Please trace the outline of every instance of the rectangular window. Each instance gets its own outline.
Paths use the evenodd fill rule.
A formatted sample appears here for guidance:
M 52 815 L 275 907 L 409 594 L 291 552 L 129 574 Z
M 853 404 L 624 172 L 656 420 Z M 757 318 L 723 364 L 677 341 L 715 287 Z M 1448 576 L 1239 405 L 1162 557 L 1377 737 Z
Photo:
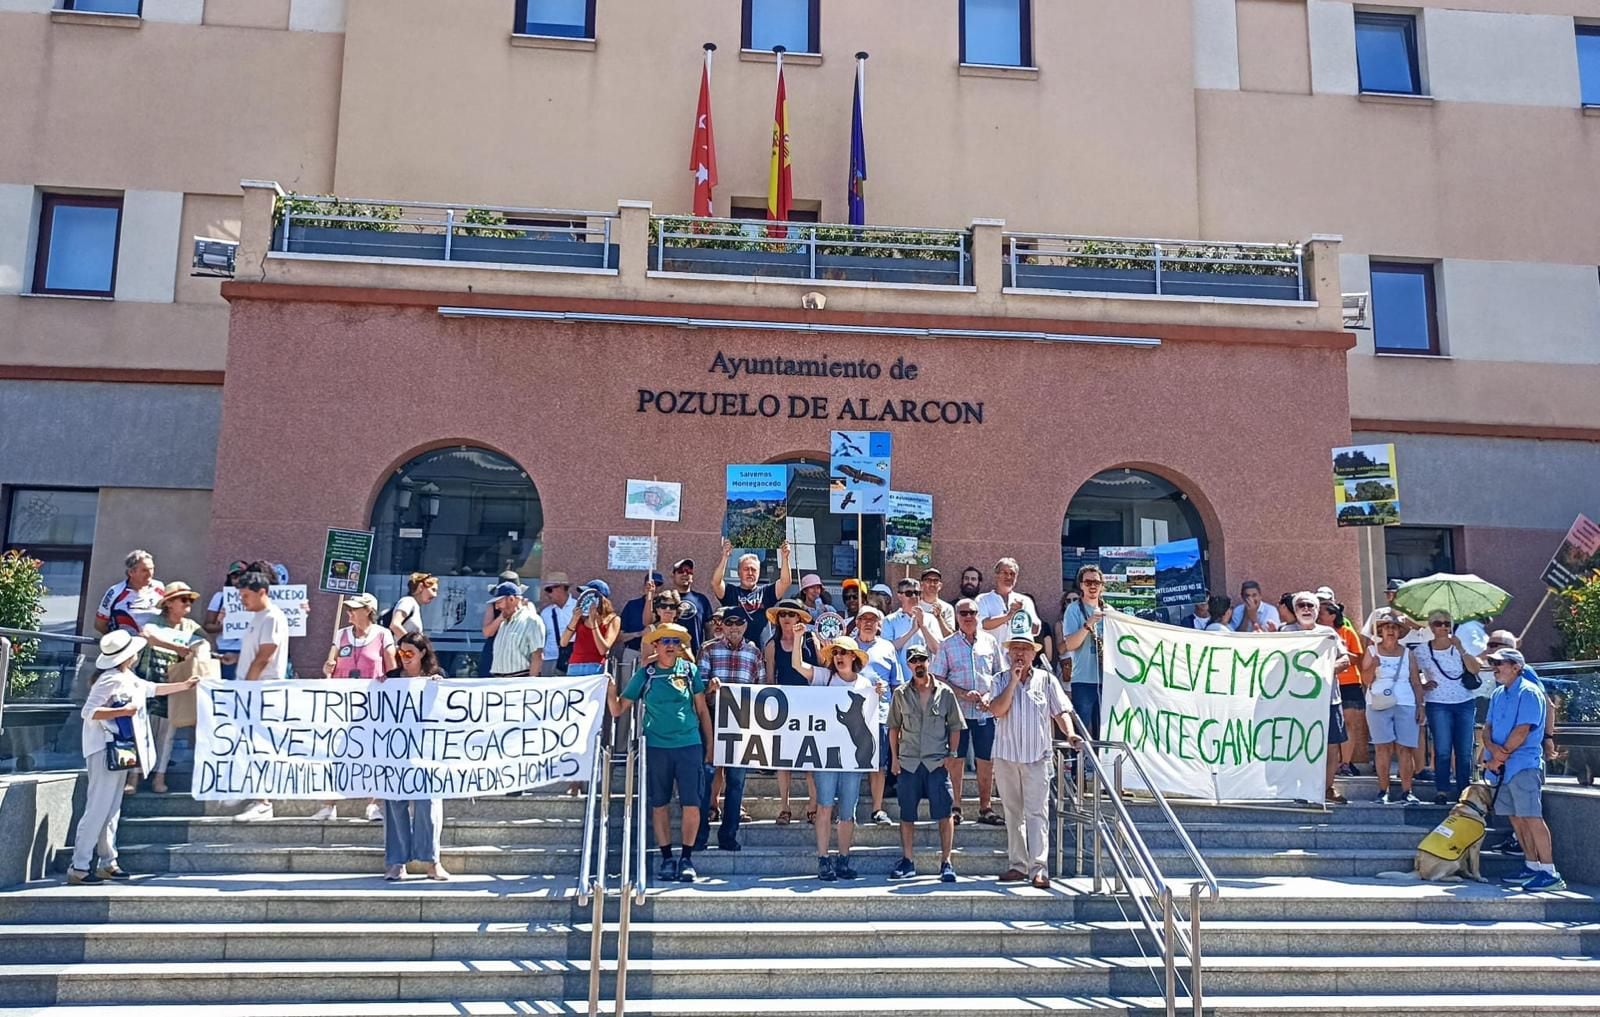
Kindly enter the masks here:
M 1576 41 L 1580 74 L 1581 101 L 1584 106 L 1600 106 L 1600 25 L 1580 24 L 1576 30 Z
M 820 53 L 819 16 L 820 0 L 743 0 L 742 46 L 746 49 L 768 51 L 782 45 L 789 53 Z
M 142 0 L 61 0 L 60 9 L 89 13 L 132 15 L 137 16 L 141 14 Z
M 1363 92 L 1418 95 L 1423 93 L 1418 51 L 1417 21 L 1413 14 L 1355 12 L 1355 27 L 1359 88 Z
M 1434 272 L 1433 264 L 1372 261 L 1370 265 L 1371 291 L 1371 311 L 1376 351 L 1437 355 L 1440 351 L 1438 335 Z
M 31 488 L 12 488 L 5 500 L 5 540 L 0 543 L 0 550 L 20 550 L 39 561 L 46 592 L 43 616 L 38 624 L 41 631 L 66 635 L 81 635 L 84 610 L 88 602 L 87 577 L 95 530 L 98 495 L 96 491 Z M 76 644 L 41 639 L 34 662 L 20 669 L 27 682 L 22 698 L 49 699 L 70 697 L 79 648 Z
M 1458 572 L 1453 547 L 1453 529 L 1443 527 L 1391 526 L 1384 528 L 1387 579 L 1407 580 L 1442 572 L 1454 574 Z
M 517 0 L 514 31 L 519 34 L 588 39 L 595 38 L 595 0 Z
M 111 296 L 114 288 L 122 199 L 117 197 L 45 194 L 42 203 L 33 284 L 34 293 L 100 296 Z
M 960 0 L 960 62 L 972 64 L 1029 67 L 1033 66 L 1031 34 L 1031 0 Z

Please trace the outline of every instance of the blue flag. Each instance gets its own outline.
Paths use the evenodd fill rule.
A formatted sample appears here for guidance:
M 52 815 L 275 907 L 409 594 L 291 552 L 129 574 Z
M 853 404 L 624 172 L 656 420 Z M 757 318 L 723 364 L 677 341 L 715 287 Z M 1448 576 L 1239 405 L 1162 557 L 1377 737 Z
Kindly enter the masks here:
M 852 133 L 848 188 L 849 225 L 866 225 L 865 203 L 865 187 L 867 172 L 864 132 L 864 117 L 861 74 L 858 69 L 853 100 Z

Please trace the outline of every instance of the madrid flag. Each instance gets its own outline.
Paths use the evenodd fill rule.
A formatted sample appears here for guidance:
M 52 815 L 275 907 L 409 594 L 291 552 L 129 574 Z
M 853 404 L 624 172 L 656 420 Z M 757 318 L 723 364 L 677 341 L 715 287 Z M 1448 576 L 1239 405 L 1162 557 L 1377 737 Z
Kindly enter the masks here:
M 710 94 L 710 74 L 711 52 L 707 50 L 700 89 L 689 164 L 694 183 L 693 214 L 697 216 L 711 216 L 713 212 L 713 189 L 717 182 L 717 171 Z

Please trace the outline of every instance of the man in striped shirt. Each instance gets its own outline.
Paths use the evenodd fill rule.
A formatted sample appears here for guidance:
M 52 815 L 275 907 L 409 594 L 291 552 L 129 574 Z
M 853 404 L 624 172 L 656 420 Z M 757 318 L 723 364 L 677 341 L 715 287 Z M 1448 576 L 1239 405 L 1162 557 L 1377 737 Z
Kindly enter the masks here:
M 979 798 L 979 822 L 988 825 L 1001 825 L 1002 819 L 991 808 L 993 778 L 991 761 L 995 727 L 993 718 L 981 711 L 979 704 L 984 696 L 991 693 L 995 676 L 1004 669 L 1004 659 L 995 637 L 980 628 L 980 610 L 975 600 L 963 599 L 956 604 L 957 632 L 940 643 L 934 652 L 929 667 L 931 674 L 951 686 L 959 702 L 965 724 L 955 755 L 945 761 L 952 784 L 954 799 L 953 822 L 958 825 L 962 820 L 961 806 L 965 761 L 970 746 L 974 754 Z
M 1036 654 L 1043 648 L 1030 637 L 1019 635 L 1008 638 L 1005 647 L 1010 669 L 995 677 L 995 691 L 983 698 L 982 707 L 994 717 L 993 774 L 1003 801 L 1009 863 L 999 880 L 1003 883 L 1030 880 L 1034 888 L 1048 888 L 1048 816 L 1053 725 L 1059 726 L 1073 748 L 1080 743 L 1070 703 L 1051 672 L 1032 666 Z

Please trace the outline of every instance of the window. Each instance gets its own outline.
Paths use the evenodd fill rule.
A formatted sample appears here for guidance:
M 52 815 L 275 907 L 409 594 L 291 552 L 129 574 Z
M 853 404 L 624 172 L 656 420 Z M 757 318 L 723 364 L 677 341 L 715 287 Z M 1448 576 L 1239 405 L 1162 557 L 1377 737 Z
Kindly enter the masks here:
M 587 39 L 595 38 L 595 0 L 517 0 L 514 31 L 519 34 Z
M 960 0 L 960 59 L 963 63 L 1008 66 L 1031 67 L 1033 63 L 1031 36 L 1031 0 Z
M 42 203 L 32 292 L 77 295 L 110 296 L 114 288 L 122 198 L 46 194 Z
M 1362 92 L 1419 95 L 1423 93 L 1419 62 L 1416 16 L 1407 14 L 1356 12 L 1355 26 L 1359 87 Z
M 746 49 L 768 51 L 781 45 L 790 53 L 820 53 L 819 18 L 820 0 L 743 0 L 742 46 Z
M 1588 24 L 1579 24 L 1576 29 L 1576 40 L 1580 73 L 1581 101 L 1584 106 L 1600 106 L 1600 25 Z
M 41 562 L 46 594 L 44 601 L 45 612 L 39 623 L 40 631 L 69 635 L 80 635 L 87 592 L 87 576 L 96 523 L 97 491 L 14 487 L 6 500 L 4 551 L 19 550 Z M 35 659 L 23 669 L 28 678 L 23 696 L 34 699 L 64 698 L 70 694 L 79 646 L 51 640 L 41 641 Z
M 1370 265 L 1371 305 L 1375 348 L 1380 352 L 1435 354 L 1440 353 L 1433 265 L 1425 264 L 1372 261 Z
M 1453 544 L 1453 529 L 1440 527 L 1390 526 L 1384 528 L 1387 579 L 1409 580 L 1440 572 L 1457 573 Z
M 142 0 L 61 0 L 60 9 L 89 13 L 131 15 L 138 17 L 141 13 Z

